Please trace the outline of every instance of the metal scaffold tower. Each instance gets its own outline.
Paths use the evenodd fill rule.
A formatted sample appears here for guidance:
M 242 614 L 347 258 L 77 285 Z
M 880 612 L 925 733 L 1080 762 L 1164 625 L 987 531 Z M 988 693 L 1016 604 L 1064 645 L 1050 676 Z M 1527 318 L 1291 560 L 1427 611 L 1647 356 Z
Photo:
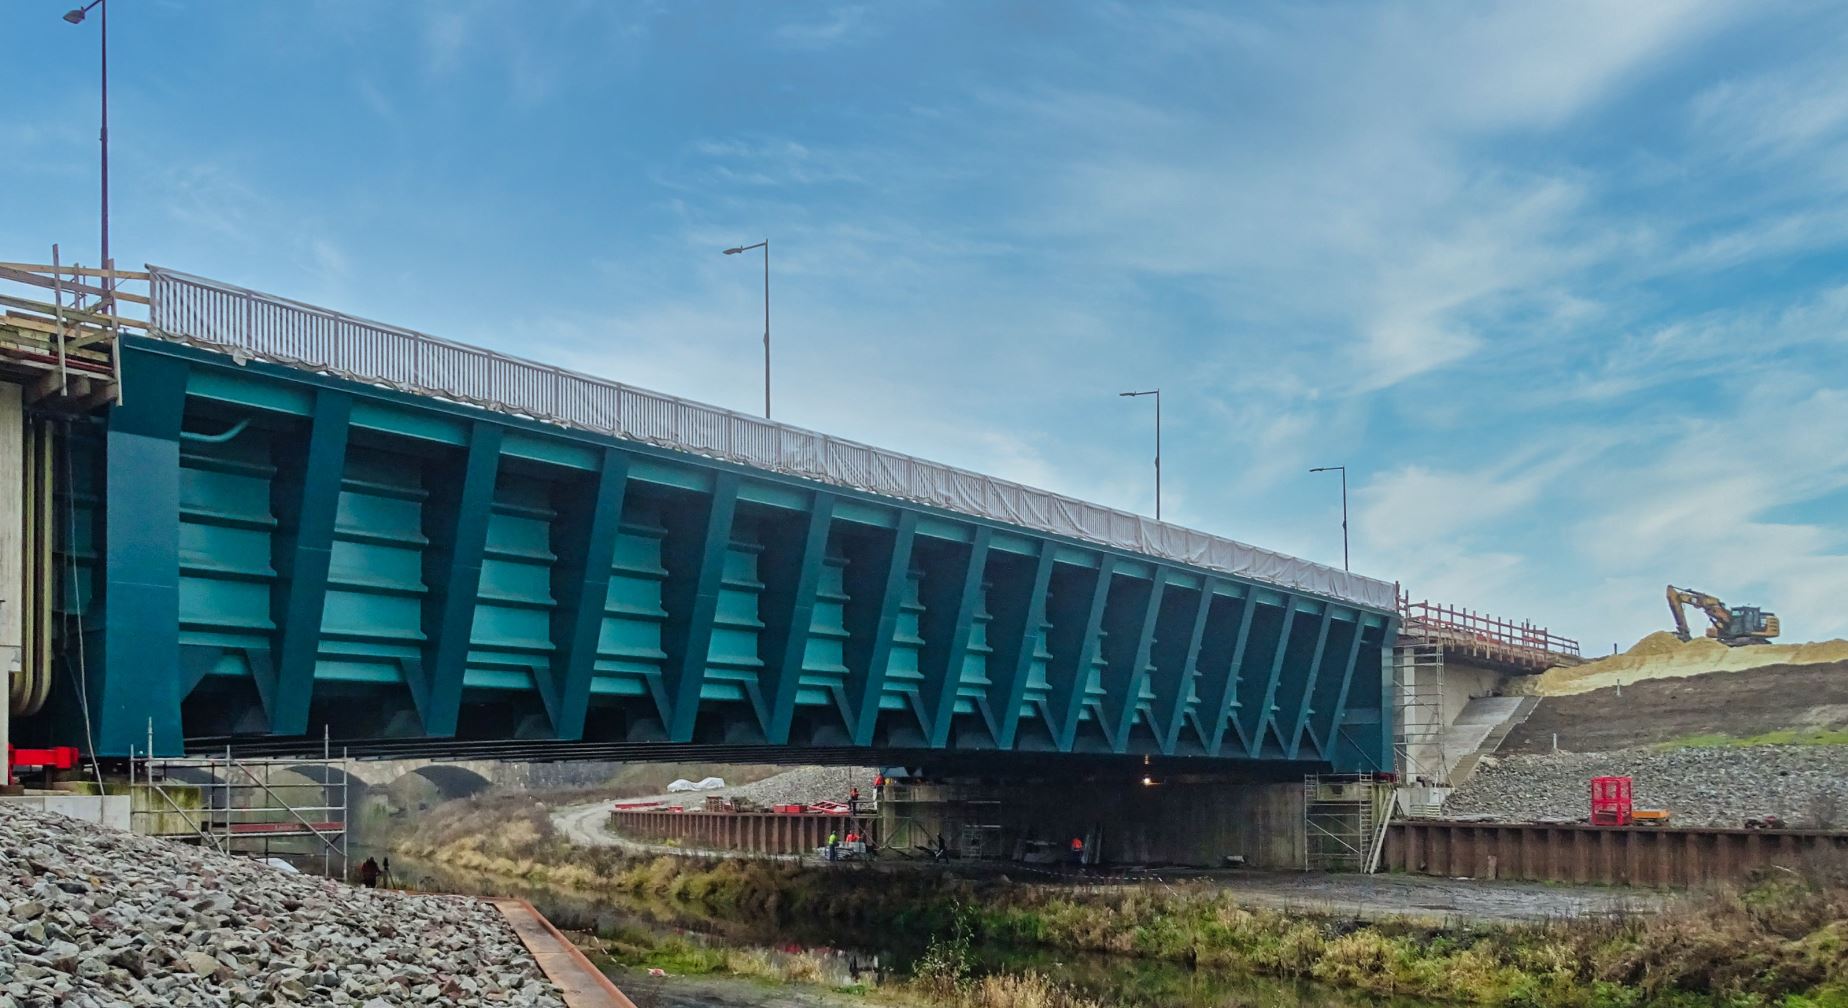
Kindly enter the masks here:
M 1392 785 L 1369 775 L 1311 775 L 1305 777 L 1303 798 L 1305 822 L 1304 868 L 1310 870 L 1373 872 L 1377 869 L 1392 808 Z
M 879 803 L 886 825 L 885 846 L 893 849 L 934 850 L 944 845 L 961 857 L 977 859 L 1003 856 L 1004 828 L 1001 819 L 1002 802 L 990 796 L 975 794 L 964 789 L 937 785 L 926 788 L 889 782 Z
M 1403 640 L 1393 651 L 1393 688 L 1401 703 L 1395 731 L 1395 754 L 1400 780 L 1408 783 L 1421 782 L 1438 787 L 1447 786 L 1449 761 L 1445 746 L 1444 677 L 1444 652 L 1441 644 Z
M 347 874 L 348 825 L 351 805 L 346 757 L 256 758 L 237 757 L 228 749 L 222 757 L 130 761 L 138 771 L 131 779 L 131 822 L 134 833 L 203 844 L 223 853 L 267 859 L 279 858 L 306 868 L 318 861 L 322 874 L 341 879 Z

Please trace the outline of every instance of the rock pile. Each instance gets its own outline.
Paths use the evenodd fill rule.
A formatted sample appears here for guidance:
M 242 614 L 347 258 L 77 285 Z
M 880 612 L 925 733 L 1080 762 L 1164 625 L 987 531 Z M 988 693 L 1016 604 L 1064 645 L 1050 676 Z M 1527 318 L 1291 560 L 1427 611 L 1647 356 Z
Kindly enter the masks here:
M 851 788 L 858 787 L 869 803 L 872 798 L 872 782 L 877 771 L 869 768 L 811 766 L 796 768 L 751 784 L 730 788 L 728 792 L 765 806 L 784 804 L 805 804 L 817 801 L 846 802 Z
M 1445 814 L 1480 814 L 1514 822 L 1583 818 L 1589 813 L 1589 778 L 1603 775 L 1632 776 L 1636 807 L 1669 809 L 1673 825 L 1739 827 L 1747 817 L 1775 813 L 1793 827 L 1848 828 L 1848 746 L 1748 746 L 1664 750 L 1629 749 L 1606 753 L 1522 755 L 1483 760 L 1470 780 L 1445 803 Z
M 142 837 L 0 802 L 0 1008 L 58 1004 L 72 1008 L 124 1005 L 218 1006 L 293 1003 L 381 1008 L 403 1005 L 502 1005 L 511 1008 L 564 1008 L 559 995 L 494 906 L 474 900 L 370 891 L 152 838 Z

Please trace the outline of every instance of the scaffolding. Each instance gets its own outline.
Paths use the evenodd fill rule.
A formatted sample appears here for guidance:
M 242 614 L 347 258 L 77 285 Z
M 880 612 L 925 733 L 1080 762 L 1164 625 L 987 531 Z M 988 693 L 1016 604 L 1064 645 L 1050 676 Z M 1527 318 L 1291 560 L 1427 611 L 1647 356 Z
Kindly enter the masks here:
M 130 760 L 131 827 L 135 833 L 208 846 L 221 853 L 269 860 L 277 857 L 296 865 L 311 864 L 318 855 L 323 876 L 344 879 L 348 870 L 348 828 L 350 809 L 348 758 L 324 752 L 320 758 L 243 758 L 227 749 L 222 757 Z
M 1418 783 L 1436 787 L 1447 786 L 1449 761 L 1445 743 L 1446 715 L 1444 709 L 1444 645 L 1413 640 L 1402 642 L 1394 648 L 1392 684 L 1400 707 L 1395 729 L 1395 751 L 1399 779 L 1408 784 Z
M 1581 660 L 1579 642 L 1558 635 L 1529 621 L 1516 621 L 1495 617 L 1465 608 L 1426 601 L 1412 602 L 1408 593 L 1399 598 L 1402 638 L 1442 644 L 1460 656 L 1468 656 L 1511 671 L 1534 673 L 1556 666 L 1580 664 Z
M 1393 784 L 1372 775 L 1344 775 L 1312 774 L 1305 777 L 1303 801 L 1305 829 L 1304 870 L 1374 872 L 1378 866 L 1393 805 Z
M 51 263 L 0 262 L 0 373 L 22 384 L 25 404 L 35 409 L 79 415 L 120 400 L 120 360 L 117 350 L 123 328 L 146 329 L 146 322 L 117 313 L 149 302 L 148 296 L 122 289 L 123 281 L 147 282 L 149 273 L 91 268 L 61 262 L 57 244 L 51 247 Z
M 938 785 L 923 787 L 901 783 L 887 783 L 879 804 L 886 827 L 885 846 L 898 850 L 911 848 L 923 851 L 953 850 L 961 858 L 992 859 L 1007 856 L 1007 829 L 1002 821 L 1003 802 L 988 796 L 978 797 L 967 788 Z

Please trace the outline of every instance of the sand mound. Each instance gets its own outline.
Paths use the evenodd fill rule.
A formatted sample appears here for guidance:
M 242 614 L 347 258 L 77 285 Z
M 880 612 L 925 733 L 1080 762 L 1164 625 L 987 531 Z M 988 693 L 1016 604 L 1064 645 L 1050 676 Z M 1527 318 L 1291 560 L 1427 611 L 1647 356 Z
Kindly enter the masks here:
M 1675 654 L 1685 646 L 1671 631 L 1658 631 L 1648 635 L 1641 639 L 1623 654 L 1646 657 Z
M 1710 638 L 1698 637 L 1684 644 L 1668 631 L 1658 631 L 1642 638 L 1626 652 L 1577 666 L 1552 669 L 1523 684 L 1522 692 L 1544 695 L 1569 695 L 1645 679 L 1676 678 L 1716 672 L 1740 671 L 1767 665 L 1798 665 L 1848 661 L 1848 640 L 1730 647 Z

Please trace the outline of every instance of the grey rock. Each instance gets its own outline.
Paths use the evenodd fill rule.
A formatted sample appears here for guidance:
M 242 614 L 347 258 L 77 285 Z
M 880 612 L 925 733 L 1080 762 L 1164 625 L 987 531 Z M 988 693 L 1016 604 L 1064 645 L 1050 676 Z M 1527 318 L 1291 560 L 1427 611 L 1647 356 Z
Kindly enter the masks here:
M 1590 777 L 1603 775 L 1632 776 L 1637 807 L 1669 809 L 1673 825 L 1738 827 L 1748 817 L 1772 812 L 1794 826 L 1829 826 L 1818 818 L 1848 816 L 1848 746 L 1754 746 L 1659 750 L 1644 748 L 1581 754 L 1509 755 L 1492 766 L 1485 763 L 1445 804 L 1446 815 L 1479 814 L 1506 821 L 1580 820 L 1588 815 Z
M 98 827 L 15 806 L 0 805 L 0 957 L 0 996 L 20 1005 L 154 1005 L 191 1008 L 280 1003 L 368 1006 L 502 1004 L 562 1008 L 562 1001 L 497 911 L 485 903 L 367 891 L 311 877 L 285 874 L 247 860 Z

